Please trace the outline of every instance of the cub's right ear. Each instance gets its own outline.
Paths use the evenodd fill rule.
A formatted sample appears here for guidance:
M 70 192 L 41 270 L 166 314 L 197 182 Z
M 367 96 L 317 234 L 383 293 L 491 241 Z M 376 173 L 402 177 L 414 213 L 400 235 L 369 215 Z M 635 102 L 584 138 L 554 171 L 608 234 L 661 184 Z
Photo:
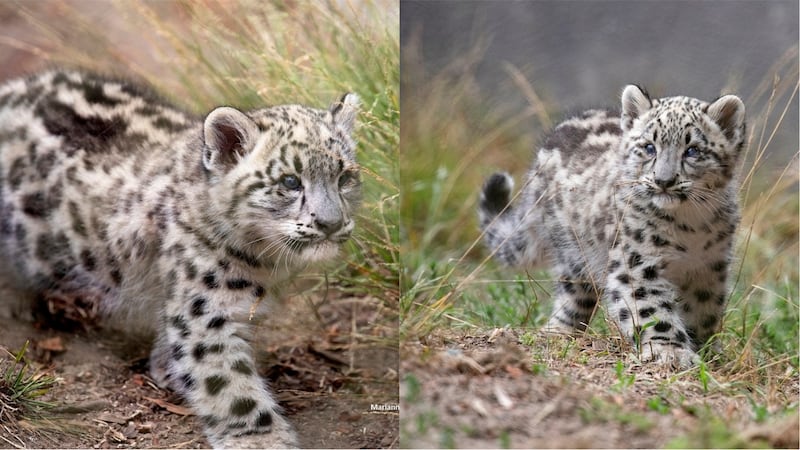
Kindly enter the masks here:
M 347 134 L 351 134 L 355 126 L 355 120 L 360 108 L 360 99 L 358 95 L 354 93 L 345 93 L 340 100 L 332 105 L 329 110 L 332 116 L 334 123 L 342 128 Z
M 709 116 L 720 128 L 728 139 L 732 141 L 742 139 L 744 135 L 745 107 L 742 101 L 737 96 L 731 95 L 725 95 L 707 106 L 705 111 Z
M 623 131 L 629 131 L 632 127 L 634 121 L 648 111 L 652 106 L 652 102 L 646 90 L 636 85 L 629 85 L 624 88 L 622 95 L 622 108 L 621 127 Z
M 203 155 L 203 166 L 210 171 L 218 169 L 226 171 L 235 165 L 241 157 L 248 153 L 253 147 L 258 134 L 258 127 L 252 120 L 239 110 L 229 107 L 218 107 L 208 114 L 204 122 L 203 131 L 204 144 Z

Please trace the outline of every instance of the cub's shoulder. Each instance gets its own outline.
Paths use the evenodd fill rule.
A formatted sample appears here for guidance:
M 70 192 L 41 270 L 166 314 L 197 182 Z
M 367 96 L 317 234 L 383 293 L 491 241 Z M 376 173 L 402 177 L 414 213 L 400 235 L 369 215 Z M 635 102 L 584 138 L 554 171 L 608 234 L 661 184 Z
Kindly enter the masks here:
M 596 154 L 604 152 L 617 143 L 622 133 L 620 125 L 620 116 L 618 111 L 610 109 L 590 109 L 569 118 L 560 123 L 545 138 L 542 148 L 546 150 L 559 150 L 564 158 L 568 158 L 578 155 Z

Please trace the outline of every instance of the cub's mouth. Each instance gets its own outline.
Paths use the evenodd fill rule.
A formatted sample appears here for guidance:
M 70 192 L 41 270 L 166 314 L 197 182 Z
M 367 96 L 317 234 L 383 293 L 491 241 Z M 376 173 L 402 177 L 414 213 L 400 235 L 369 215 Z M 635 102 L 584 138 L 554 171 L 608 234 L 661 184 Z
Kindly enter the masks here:
M 338 246 L 349 239 L 349 235 L 345 236 L 337 236 L 319 237 L 304 239 L 299 239 L 289 238 L 286 242 L 286 247 L 298 252 L 305 250 L 309 248 L 329 245 Z
M 663 201 L 675 201 L 679 200 L 677 195 L 673 193 L 669 192 L 665 192 L 661 191 L 663 192 L 657 192 L 653 194 L 651 198 L 653 199 L 657 199 Z
M 313 240 L 303 240 L 293 239 L 289 238 L 286 243 L 286 247 L 297 252 L 299 252 L 317 243 L 317 241 Z
M 662 209 L 668 209 L 676 207 L 680 205 L 682 201 L 682 196 L 677 193 L 671 192 L 659 191 L 661 192 L 654 192 L 651 196 L 650 201 L 656 206 Z
M 335 241 L 325 238 L 314 240 L 300 242 L 300 246 L 293 246 L 292 248 L 299 259 L 308 262 L 321 262 L 330 260 L 335 258 L 341 247 L 341 242 Z

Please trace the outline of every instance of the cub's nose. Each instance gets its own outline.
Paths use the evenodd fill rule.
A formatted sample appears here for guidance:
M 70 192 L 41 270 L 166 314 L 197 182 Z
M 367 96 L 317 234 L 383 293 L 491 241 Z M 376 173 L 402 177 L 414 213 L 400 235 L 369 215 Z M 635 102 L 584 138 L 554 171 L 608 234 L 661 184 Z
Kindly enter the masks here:
M 319 216 L 315 217 L 315 224 L 318 229 L 322 232 L 329 236 L 334 233 L 341 229 L 343 225 L 343 219 L 341 215 L 333 217 L 323 217 Z
M 678 175 L 676 175 L 671 178 L 667 179 L 659 179 L 657 176 L 654 180 L 654 183 L 658 186 L 663 190 L 665 190 L 665 191 L 671 187 L 672 187 L 677 183 Z

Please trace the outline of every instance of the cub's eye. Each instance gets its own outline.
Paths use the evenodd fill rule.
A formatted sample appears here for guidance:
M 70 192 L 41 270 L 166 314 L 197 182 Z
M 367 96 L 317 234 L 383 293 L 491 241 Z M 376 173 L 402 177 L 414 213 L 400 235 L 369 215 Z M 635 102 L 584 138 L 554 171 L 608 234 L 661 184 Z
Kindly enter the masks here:
M 343 172 L 340 176 L 338 182 L 338 186 L 341 188 L 346 185 L 355 180 L 356 176 L 352 173 L 354 172 L 346 171 L 348 172 Z
M 688 158 L 692 158 L 698 156 L 700 152 L 698 148 L 695 146 L 691 146 L 686 149 L 684 153 L 684 157 Z
M 648 156 L 654 156 L 656 153 L 656 149 L 654 145 L 652 144 L 646 144 L 644 148 L 645 152 Z
M 298 190 L 302 187 L 300 179 L 296 176 L 292 175 L 283 175 L 280 179 L 280 183 L 286 188 L 292 190 Z

